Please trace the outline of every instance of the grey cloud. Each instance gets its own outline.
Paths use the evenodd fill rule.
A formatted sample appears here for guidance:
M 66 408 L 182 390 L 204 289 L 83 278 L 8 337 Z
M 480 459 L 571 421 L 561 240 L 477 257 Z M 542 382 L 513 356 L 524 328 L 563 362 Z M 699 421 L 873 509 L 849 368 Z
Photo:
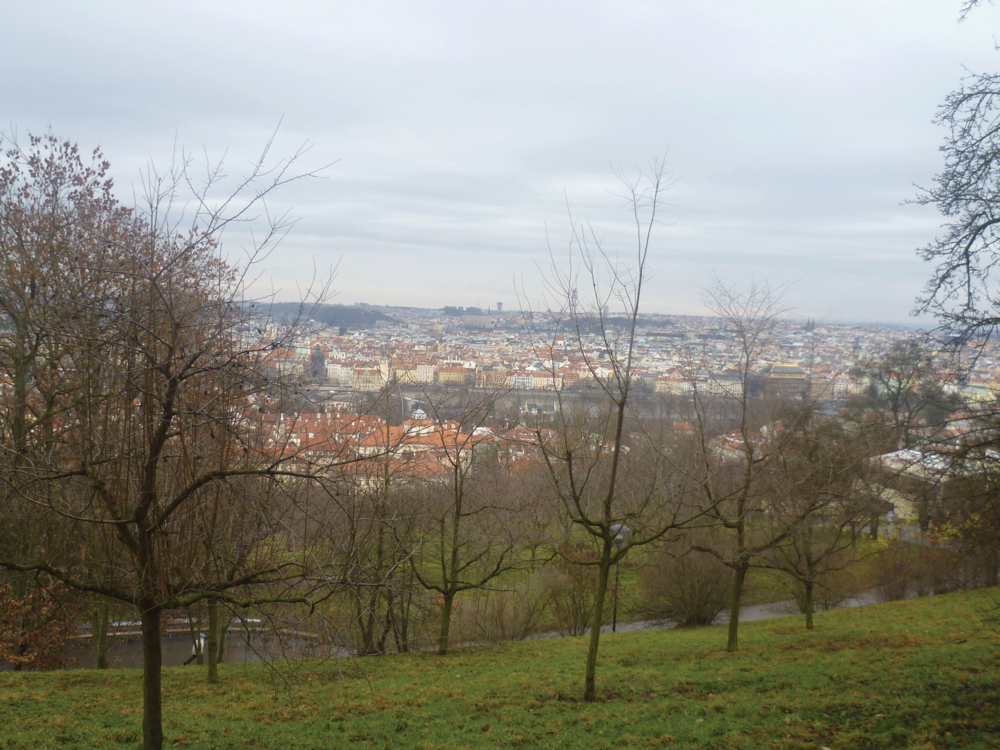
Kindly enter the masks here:
M 228 173 L 237 174 L 284 117 L 274 150 L 288 154 L 306 140 L 316 144 L 303 163 L 308 169 L 337 160 L 322 179 L 291 185 L 272 206 L 301 217 L 295 231 L 261 268 L 263 288 L 272 280 L 291 296 L 297 280 L 342 257 L 341 286 L 372 303 L 471 304 L 491 296 L 513 305 L 513 279 L 522 275 L 533 290 L 549 243 L 561 251 L 568 235 L 567 200 L 578 220 L 590 219 L 616 248 L 628 249 L 627 217 L 619 214 L 611 166 L 630 168 L 664 153 L 679 178 L 656 250 L 657 272 L 648 303 L 667 311 L 699 312 L 698 286 L 714 271 L 731 278 L 745 274 L 795 284 L 794 301 L 804 314 L 904 321 L 928 271 L 913 253 L 937 231 L 933 213 L 900 204 L 937 171 L 940 135 L 930 123 L 935 107 L 961 76 L 961 64 L 987 70 L 997 67 L 992 38 L 1000 28 L 1000 12 L 986 5 L 963 25 L 956 24 L 958 1 L 904 0 L 815 3 L 781 0 L 661 3 L 635 2 L 410 2 L 174 3 L 168 10 L 150 5 L 78 4 L 59 11 L 19 2 L 5 12 L 6 41 L 0 52 L 0 121 L 24 133 L 51 127 L 62 136 L 105 148 L 125 199 L 150 156 L 161 166 L 170 160 L 175 140 L 194 154 L 227 155 Z M 235 256 L 249 238 L 235 231 L 226 236 Z

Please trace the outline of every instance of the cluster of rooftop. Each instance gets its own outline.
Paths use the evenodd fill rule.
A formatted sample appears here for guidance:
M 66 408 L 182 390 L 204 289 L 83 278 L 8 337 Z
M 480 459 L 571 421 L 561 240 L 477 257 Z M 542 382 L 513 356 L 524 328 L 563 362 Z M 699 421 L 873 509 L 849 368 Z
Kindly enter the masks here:
M 384 307 L 379 309 L 392 317 L 369 330 L 338 333 L 334 327 L 295 341 L 295 348 L 275 350 L 271 362 L 282 370 L 311 377 L 316 382 L 354 391 L 378 391 L 390 383 L 418 386 L 445 385 L 511 388 L 518 390 L 570 390 L 594 384 L 594 379 L 608 377 L 608 339 L 596 329 L 578 331 L 553 314 L 517 312 L 463 315 L 435 310 Z M 877 325 L 844 325 L 782 320 L 758 356 L 751 373 L 759 385 L 793 393 L 808 390 L 814 399 L 837 399 L 856 394 L 868 384 L 849 375 L 852 367 L 887 350 L 892 343 L 914 335 L 903 328 Z M 640 319 L 636 339 L 641 360 L 634 370 L 634 384 L 660 393 L 682 393 L 701 383 L 706 393 L 730 393 L 739 386 L 740 354 L 736 332 L 725 328 L 719 319 L 710 317 L 649 315 Z M 1000 349 L 992 343 L 984 347 L 961 388 L 968 399 L 993 398 L 1000 389 Z M 281 327 L 267 327 L 265 335 L 279 336 Z M 605 320 L 612 326 L 626 322 L 610 317 Z

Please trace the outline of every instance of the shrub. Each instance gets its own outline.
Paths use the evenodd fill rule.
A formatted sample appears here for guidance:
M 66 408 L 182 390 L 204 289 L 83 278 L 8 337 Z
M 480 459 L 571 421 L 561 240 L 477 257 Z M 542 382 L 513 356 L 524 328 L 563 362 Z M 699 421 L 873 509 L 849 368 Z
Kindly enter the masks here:
M 585 564 L 597 560 L 597 552 L 586 542 L 565 542 L 559 546 L 559 555 L 546 568 L 546 585 L 558 631 L 564 636 L 584 635 L 591 624 L 595 605 L 598 576 L 598 566 Z M 609 585 L 608 596 L 614 596 L 613 585 Z M 610 608 L 605 607 L 605 621 L 611 613 Z
M 910 590 L 916 586 L 920 576 L 919 548 L 900 540 L 879 540 L 880 548 L 872 559 L 870 568 L 874 595 L 878 602 L 883 603 L 906 598 Z
M 866 587 L 863 575 L 859 575 L 859 564 L 864 556 L 864 549 L 848 549 L 824 559 L 824 565 L 828 567 L 818 574 L 813 591 L 813 612 L 819 612 L 843 607 L 846 601 L 862 593 Z M 794 606 L 792 611 L 805 614 L 806 608 L 806 587 L 802 580 L 792 575 L 784 575 L 781 579 L 779 595 L 783 594 L 789 598 Z
M 729 606 L 732 589 L 733 575 L 731 570 L 711 554 L 691 549 L 705 539 L 701 536 L 694 537 L 683 547 L 675 543 L 664 543 L 651 550 L 648 563 L 640 573 L 641 600 L 637 609 L 646 617 L 676 621 L 679 627 L 692 627 L 710 625 Z
M 471 619 L 476 641 L 485 642 L 523 640 L 540 629 L 551 602 L 552 592 L 547 582 L 532 574 L 510 578 L 503 589 L 484 589 L 471 598 L 466 612 Z
M 63 665 L 66 647 L 70 637 L 76 633 L 76 617 L 79 606 L 68 601 L 68 589 L 61 583 L 49 584 L 42 583 L 21 593 L 16 593 L 10 583 L 0 584 L 0 664 L 11 663 L 16 671 L 53 669 Z

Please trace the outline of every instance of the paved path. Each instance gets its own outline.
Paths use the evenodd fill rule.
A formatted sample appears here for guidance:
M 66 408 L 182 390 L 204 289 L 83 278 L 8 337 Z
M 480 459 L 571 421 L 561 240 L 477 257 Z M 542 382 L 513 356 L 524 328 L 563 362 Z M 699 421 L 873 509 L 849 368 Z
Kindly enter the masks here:
M 740 608 L 740 622 L 749 622 L 786 616 L 805 617 L 798 610 L 796 603 L 791 600 Z M 617 632 L 636 632 L 646 630 L 671 629 L 676 626 L 676 622 L 669 620 L 646 620 L 626 623 L 618 622 Z M 872 592 L 867 592 L 848 599 L 838 608 L 850 608 L 862 606 L 867 606 L 879 603 Z M 728 612 L 723 612 L 717 619 L 716 624 L 725 624 L 729 622 Z M 611 633 L 611 625 L 607 625 L 602 628 L 602 633 Z M 540 637 L 558 637 L 558 633 L 545 635 Z

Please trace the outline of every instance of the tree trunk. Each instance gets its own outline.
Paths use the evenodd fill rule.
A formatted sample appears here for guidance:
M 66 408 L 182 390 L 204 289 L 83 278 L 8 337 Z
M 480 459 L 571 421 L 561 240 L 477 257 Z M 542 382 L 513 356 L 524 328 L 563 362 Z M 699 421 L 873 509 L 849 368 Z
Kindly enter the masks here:
M 614 570 L 616 570 L 613 594 L 613 613 L 612 632 L 616 632 L 617 620 L 618 599 L 619 587 L 619 579 L 620 567 L 617 563 Z
M 200 666 L 204 665 L 205 654 L 202 639 L 202 635 L 204 631 L 203 619 L 202 617 L 203 611 L 202 602 L 199 601 L 197 611 L 196 644 L 196 664 Z
M 610 571 L 610 550 L 606 550 L 599 568 L 598 586 L 594 604 L 594 609 L 586 664 L 584 700 L 590 702 L 596 700 L 596 669 L 599 643 L 603 621 L 603 610 Z
M 870 538 L 873 540 L 878 540 L 879 516 L 874 516 L 870 521 L 869 525 L 870 531 Z
M 395 630 L 393 618 L 394 608 L 394 599 L 392 589 L 388 589 L 386 593 L 386 601 L 385 618 L 378 644 L 379 652 L 386 653 L 386 645 L 389 634 Z
M 998 561 L 1000 561 L 1000 554 L 996 548 L 990 548 L 986 555 L 986 585 L 990 587 L 996 587 L 1000 581 L 1000 576 L 998 576 Z
M 813 610 L 814 612 L 813 598 L 814 584 L 812 580 L 804 582 L 805 590 L 805 606 L 806 626 L 807 630 L 813 630 Z
M 218 682 L 218 652 L 219 632 L 220 619 L 218 609 L 218 601 L 214 599 L 209 599 L 208 604 L 208 635 L 206 644 L 208 665 L 208 681 L 213 684 Z
M 379 606 L 380 592 L 380 587 L 376 586 L 372 588 L 367 605 L 367 612 L 362 614 L 361 626 L 362 634 L 361 654 L 366 655 L 373 655 L 381 652 L 381 648 L 377 642 L 376 632 L 378 625 L 376 612 Z M 384 555 L 385 538 L 385 530 L 381 522 L 383 511 L 381 507 L 377 511 L 377 520 L 380 524 L 377 528 L 375 560 L 372 572 L 376 581 L 381 581 L 383 573 L 382 567 Z
M 443 655 L 447 654 L 449 639 L 450 627 L 455 593 L 444 594 L 444 604 L 442 614 L 441 629 L 440 633 L 438 654 Z
M 356 609 L 360 638 L 359 655 L 370 655 L 374 653 L 374 609 L 376 602 L 376 593 L 371 593 L 365 604 L 364 592 L 359 591 L 356 596 Z
M 410 604 L 412 600 L 412 591 L 406 588 L 403 593 L 398 602 L 397 609 L 398 615 L 393 620 L 393 631 L 396 647 L 398 653 L 408 653 L 408 630 L 410 610 Z
M 742 592 L 748 568 L 747 564 L 741 563 L 735 567 L 732 595 L 729 616 L 729 621 L 727 651 L 731 653 L 738 651 L 738 629 Z
M 110 605 L 106 599 L 94 606 L 91 617 L 97 670 L 104 670 L 109 668 L 108 656 L 108 629 L 110 622 Z
M 229 630 L 234 618 L 231 613 L 227 612 L 225 617 L 221 618 L 218 641 L 217 663 L 220 664 L 224 663 L 225 658 L 226 646 Z
M 161 611 L 159 607 L 144 608 L 141 614 L 141 627 L 143 646 L 143 750 L 163 750 L 161 673 L 162 665 L 161 638 Z
M 201 638 L 202 634 L 201 602 L 198 602 L 197 618 L 192 616 L 192 610 L 190 606 L 187 609 L 189 631 L 192 641 L 192 655 L 197 666 L 202 666 L 204 657 Z
M 454 468 L 455 476 L 454 495 L 455 501 L 452 513 L 452 524 L 450 536 L 451 551 L 450 556 L 450 562 L 444 577 L 446 587 L 454 586 L 459 576 L 460 557 L 459 546 L 459 532 L 462 518 L 463 494 L 464 489 L 463 476 L 460 469 L 460 462 L 456 461 Z M 456 592 L 444 594 L 444 608 L 442 614 L 441 634 L 439 644 L 439 656 L 447 653 L 448 643 L 453 605 Z M 442 538 L 444 537 L 446 520 L 443 516 L 441 523 Z M 442 545 L 442 557 L 445 549 Z

